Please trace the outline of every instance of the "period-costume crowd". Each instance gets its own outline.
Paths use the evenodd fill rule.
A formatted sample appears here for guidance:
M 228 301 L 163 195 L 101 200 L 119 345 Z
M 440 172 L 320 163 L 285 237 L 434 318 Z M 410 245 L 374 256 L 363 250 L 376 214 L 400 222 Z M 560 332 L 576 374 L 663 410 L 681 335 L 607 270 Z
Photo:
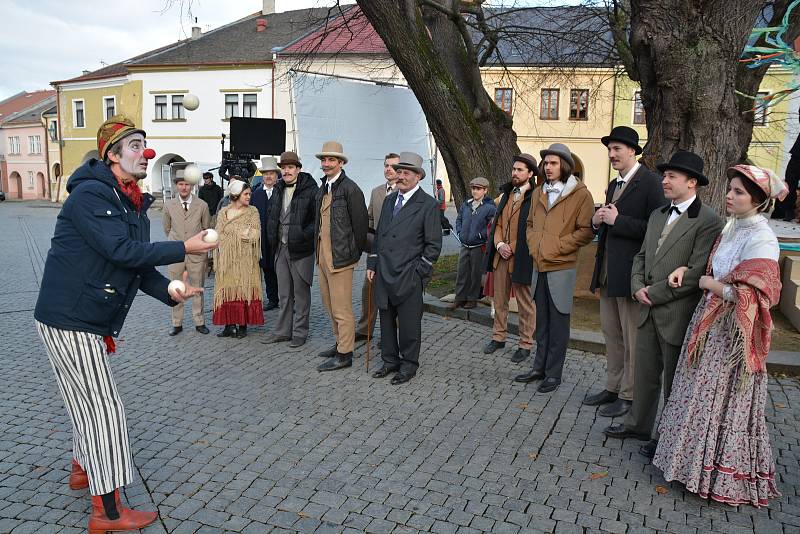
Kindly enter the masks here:
M 767 393 L 765 362 L 771 335 L 770 310 L 780 293 L 777 240 L 762 214 L 787 186 L 769 170 L 745 165 L 730 167 L 726 222 L 698 198 L 698 188 L 708 185 L 700 156 L 680 150 L 653 172 L 635 159 L 642 151 L 636 131 L 618 126 L 602 139 L 617 177 L 610 183 L 599 209 L 577 172 L 574 154 L 559 142 L 540 152 L 540 159 L 521 153 L 509 161 L 511 178 L 492 200 L 489 180 L 477 176 L 470 182 L 471 196 L 459 207 L 454 234 L 460 245 L 454 307 L 474 308 L 483 295 L 493 296 L 494 332 L 483 353 L 490 354 L 506 347 L 509 304 L 513 296 L 519 312 L 519 342 L 510 359 L 519 363 L 531 357 L 530 370 L 513 378 L 519 383 L 539 382 L 538 393 L 550 393 L 560 386 L 567 349 L 579 251 L 597 237 L 597 253 L 590 289 L 598 294 L 607 349 L 607 382 L 583 400 L 607 418 L 621 417 L 604 431 L 608 438 L 646 441 L 640 450 L 671 480 L 679 481 L 690 491 L 729 504 L 765 505 L 779 494 L 764 413 Z M 299 347 L 307 342 L 314 270 L 325 309 L 331 318 L 335 344 L 321 353 L 320 373 L 351 367 L 356 343 L 370 338 L 379 315 L 382 366 L 372 375 L 398 385 L 413 379 L 420 365 L 423 292 L 442 248 L 443 188 L 430 195 L 424 189 L 423 157 L 407 151 L 384 157 L 384 182 L 366 196 L 344 170 L 348 160 L 341 144 L 327 141 L 317 155 L 324 175 L 319 186 L 293 151 L 260 160 L 261 182 L 255 187 L 233 175 L 226 194 L 207 172 L 198 190 L 179 172 L 174 178 L 176 196 L 164 202 L 163 222 L 168 241 L 151 243 L 147 210 L 154 198 L 137 187 L 155 153 L 146 147 L 145 133 L 125 117 L 115 116 L 98 130 L 98 159 L 92 159 L 73 173 L 47 258 L 35 318 L 73 425 L 72 489 L 88 487 L 93 497 L 89 532 L 133 530 L 155 521 L 155 513 L 130 510 L 121 503 L 118 489 L 132 481 L 133 467 L 124 411 L 107 359 L 139 289 L 172 307 L 170 336 L 181 335 L 187 299 L 196 331 L 206 335 L 202 287 L 213 263 L 213 320 L 221 337 L 244 338 L 250 325 L 264 325 L 264 313 L 277 309 L 274 329 L 260 341 Z M 366 251 L 361 320 L 356 321 L 352 301 L 354 271 Z M 661 394 L 666 402 L 658 425 L 657 414 Z M 167 279 L 154 267 L 169 264 Z

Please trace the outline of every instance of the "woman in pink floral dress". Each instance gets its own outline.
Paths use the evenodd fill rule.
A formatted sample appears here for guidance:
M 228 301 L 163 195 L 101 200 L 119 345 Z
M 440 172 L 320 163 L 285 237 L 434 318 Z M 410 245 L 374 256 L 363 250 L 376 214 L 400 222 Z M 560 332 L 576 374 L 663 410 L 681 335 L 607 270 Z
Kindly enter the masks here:
M 784 183 L 771 172 L 754 166 L 738 165 L 729 169 L 729 188 L 725 205 L 730 217 L 717 242 L 709 260 L 707 276 L 700 278 L 700 288 L 706 291 L 695 312 L 687 332 L 672 389 L 659 426 L 660 438 L 653 464 L 662 470 L 666 481 L 679 481 L 692 493 L 732 505 L 749 504 L 759 507 L 768 505 L 768 499 L 780 496 L 775 483 L 775 469 L 764 412 L 767 395 L 766 357 L 769 351 L 772 322 L 769 310 L 778 300 L 781 288 L 778 264 L 779 249 L 776 237 L 761 212 L 766 210 L 772 198 L 780 198 L 788 192 Z M 670 274 L 669 284 L 676 288 L 682 283 L 683 267 Z

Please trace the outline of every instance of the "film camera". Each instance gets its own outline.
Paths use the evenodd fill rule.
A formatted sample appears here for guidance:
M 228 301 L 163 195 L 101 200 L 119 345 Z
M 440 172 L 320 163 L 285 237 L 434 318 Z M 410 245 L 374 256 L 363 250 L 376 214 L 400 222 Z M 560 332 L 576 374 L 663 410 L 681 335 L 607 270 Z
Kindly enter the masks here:
M 223 180 L 229 180 L 231 176 L 238 175 L 249 182 L 257 170 L 257 165 L 252 161 L 259 159 L 262 154 L 269 155 L 278 155 L 285 151 L 286 127 L 286 121 L 282 119 L 274 119 L 231 117 L 230 122 L 230 151 L 224 151 L 225 134 L 222 140 L 223 147 L 221 164 L 219 168 L 219 173 Z

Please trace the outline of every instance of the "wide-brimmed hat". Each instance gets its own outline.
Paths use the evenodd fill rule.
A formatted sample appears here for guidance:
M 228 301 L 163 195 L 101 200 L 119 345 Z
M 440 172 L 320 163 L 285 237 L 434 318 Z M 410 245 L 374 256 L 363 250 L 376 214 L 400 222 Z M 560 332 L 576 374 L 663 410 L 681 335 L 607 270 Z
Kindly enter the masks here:
M 709 181 L 707 177 L 703 174 L 704 168 L 704 161 L 700 156 L 692 152 L 684 150 L 679 150 L 672 155 L 669 162 L 657 164 L 657 169 L 662 173 L 668 170 L 677 170 L 685 173 L 691 177 L 696 179 L 699 186 L 703 186 L 708 185 Z
M 97 143 L 99 159 L 103 160 L 109 148 L 125 137 L 135 133 L 139 133 L 146 137 L 146 132 L 136 127 L 132 120 L 122 114 L 113 116 L 104 122 L 97 131 Z
M 259 171 L 263 173 L 263 172 L 270 171 L 280 172 L 276 158 L 272 156 L 266 156 L 261 158 L 261 162 L 259 167 Z
M 486 178 L 482 177 L 476 177 L 471 180 L 470 185 L 471 186 L 479 186 L 488 189 L 489 187 L 489 182 Z
M 571 152 L 569 148 L 565 145 L 561 143 L 554 143 L 548 148 L 540 151 L 540 156 L 543 160 L 547 155 L 557 155 L 570 164 L 573 169 L 575 168 L 575 162 Z
M 614 141 L 622 143 L 634 149 L 636 155 L 642 154 L 642 149 L 639 145 L 639 136 L 637 131 L 632 128 L 625 126 L 617 126 L 611 130 L 610 134 L 601 138 L 601 143 L 607 146 Z
M 536 172 L 538 164 L 534 156 L 530 154 L 526 153 L 522 153 L 517 155 L 513 156 L 513 161 L 518 161 L 524 163 L 531 171 Z
M 348 159 L 343 152 L 343 148 L 341 143 L 334 141 L 328 141 L 324 143 L 321 151 L 315 155 L 316 158 L 321 159 L 326 156 L 331 157 L 335 157 L 340 159 L 346 164 L 348 161 Z
M 411 152 L 401 152 L 399 157 L 400 163 L 391 165 L 395 171 L 402 169 L 410 170 L 419 174 L 424 178 L 426 175 L 425 171 L 422 167 L 423 163 L 423 158 L 418 154 Z
M 728 168 L 727 173 L 729 179 L 735 176 L 740 176 L 750 180 L 760 188 L 766 194 L 768 198 L 776 198 L 781 201 L 788 195 L 789 191 L 787 184 L 771 170 L 750 165 L 739 164 L 735 166 Z
M 285 151 L 280 155 L 280 159 L 278 165 L 281 169 L 284 165 L 294 165 L 302 169 L 302 165 L 297 154 L 292 151 Z

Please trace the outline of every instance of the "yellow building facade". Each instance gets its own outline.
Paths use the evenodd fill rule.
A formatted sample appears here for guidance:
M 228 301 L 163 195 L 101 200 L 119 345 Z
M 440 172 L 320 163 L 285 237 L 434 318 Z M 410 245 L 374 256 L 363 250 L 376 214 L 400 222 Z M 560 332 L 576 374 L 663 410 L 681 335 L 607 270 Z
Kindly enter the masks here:
M 624 125 L 638 130 L 642 147 L 647 140 L 644 110 L 641 103 L 638 83 L 631 80 L 621 68 L 586 68 L 512 67 L 507 70 L 488 68 L 482 71 L 485 88 L 501 108 L 512 115 L 520 149 L 539 158 L 539 151 L 556 142 L 568 145 L 576 158 L 576 171 L 585 182 L 596 202 L 600 202 L 613 173 L 608 161 L 606 148 L 599 140 L 614 127 Z M 757 114 L 749 155 L 754 164 L 780 171 L 790 103 L 786 100 L 776 106 Z M 762 83 L 759 93 L 769 93 L 783 88 L 791 79 L 791 73 L 784 69 L 771 67 Z
M 141 124 L 142 104 L 142 83 L 138 81 L 128 81 L 126 77 L 86 82 L 81 81 L 62 84 L 54 83 L 58 93 L 59 119 L 63 143 L 61 151 L 62 174 L 67 177 L 84 162 L 93 157 L 97 157 L 97 132 L 101 124 L 109 117 L 115 114 L 124 113 L 133 120 L 135 124 Z

